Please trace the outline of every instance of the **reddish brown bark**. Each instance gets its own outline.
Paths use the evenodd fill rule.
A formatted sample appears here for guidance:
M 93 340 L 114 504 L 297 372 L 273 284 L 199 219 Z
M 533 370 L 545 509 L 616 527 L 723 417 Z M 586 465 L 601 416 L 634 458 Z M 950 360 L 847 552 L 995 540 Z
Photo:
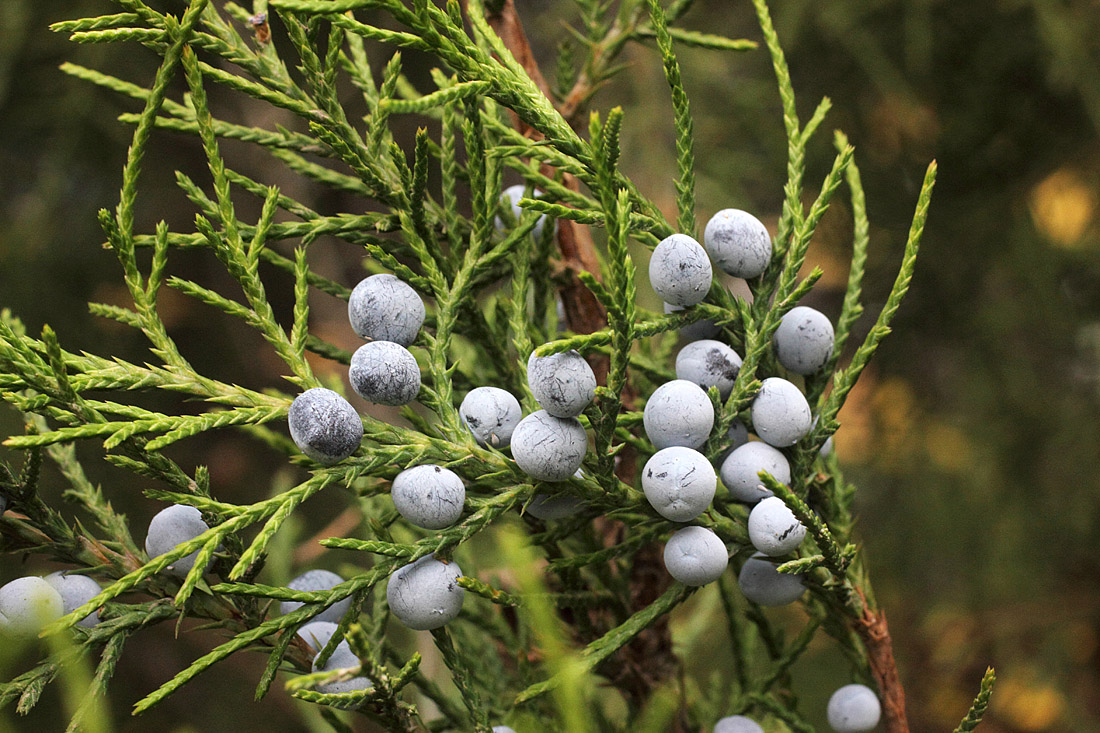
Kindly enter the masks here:
M 881 696 L 883 708 L 883 722 L 888 733 L 909 733 L 909 726 L 906 715 L 904 690 L 899 678 L 891 640 L 884 611 L 880 610 L 876 612 L 866 607 L 862 618 L 855 623 L 855 628 L 866 647 L 872 672 L 876 679 Z

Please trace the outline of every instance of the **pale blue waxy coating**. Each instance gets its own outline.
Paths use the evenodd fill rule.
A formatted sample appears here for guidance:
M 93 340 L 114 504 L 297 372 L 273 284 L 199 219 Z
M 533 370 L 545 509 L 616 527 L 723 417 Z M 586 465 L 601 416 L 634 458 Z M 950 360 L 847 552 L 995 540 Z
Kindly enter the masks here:
M 209 526 L 202 520 L 201 512 L 196 507 L 176 504 L 161 510 L 150 522 L 144 548 L 151 559 L 172 551 L 179 545 L 194 539 L 208 530 Z M 193 566 L 198 553 L 198 550 L 176 561 L 166 568 L 166 572 L 181 577 L 186 576 Z
M 463 573 L 456 562 L 444 563 L 429 555 L 398 569 L 391 575 L 387 585 L 387 599 L 391 612 L 402 623 L 413 630 L 430 630 L 441 627 L 457 617 L 462 607 L 464 590 L 456 581 Z
M 801 375 L 809 375 L 821 369 L 832 355 L 834 344 L 834 329 L 828 318 L 820 312 L 810 307 L 798 306 L 784 315 L 773 337 L 773 342 L 776 358 L 784 368 Z
M 508 726 L 502 726 L 494 726 L 492 729 L 492 733 L 515 733 L 514 729 Z
M 354 331 L 360 338 L 372 341 L 391 341 L 406 347 L 414 343 L 425 317 L 425 306 L 419 294 L 409 285 L 392 274 L 377 274 L 365 278 L 356 285 L 349 298 L 348 307 L 349 320 Z
M 405 348 L 397 343 L 385 341 L 373 341 L 362 346 L 353 353 L 348 376 L 355 392 L 368 401 L 376 404 L 394 406 L 404 405 L 415 399 L 421 386 L 420 372 L 414 356 Z
M 800 577 L 796 575 L 779 573 L 774 562 L 770 561 L 764 554 L 758 552 L 744 562 L 738 578 L 739 587 L 746 598 L 762 606 L 771 607 L 786 605 L 798 600 L 804 593 L 805 587 Z
M 682 327 L 678 330 L 680 335 L 685 341 L 693 341 L 705 339 L 712 339 L 720 333 L 720 328 L 714 321 L 707 319 L 702 319 Z M 664 303 L 664 311 L 666 315 L 679 311 L 684 310 L 684 306 L 679 306 L 668 303 Z
M 755 216 L 737 209 L 724 209 L 715 214 L 707 223 L 704 233 L 705 247 L 717 267 L 728 274 L 745 279 L 751 279 L 763 273 L 769 263 L 772 253 L 772 241 L 767 229 Z
M 881 704 L 875 692 L 865 685 L 851 684 L 840 688 L 831 696 L 827 708 L 827 716 L 830 727 L 838 733 L 861 733 L 872 730 L 878 724 L 881 714 Z
M 736 715 L 720 719 L 714 726 L 713 733 L 764 733 L 764 729 L 753 720 L 745 716 Z
M 314 658 L 312 665 L 312 672 L 331 671 L 360 667 L 361 662 L 351 649 L 347 641 L 341 641 L 323 666 L 318 665 L 319 652 Z M 319 685 L 315 688 L 319 692 L 329 694 L 336 694 L 364 690 L 372 688 L 371 682 L 365 676 L 356 676 L 345 680 L 340 680 Z
M 533 352 L 529 357 L 527 367 L 528 383 L 535 398 L 546 412 L 558 418 L 576 417 L 589 405 L 594 397 L 597 384 L 595 375 L 591 367 L 579 352 L 573 350 L 538 358 Z
M 717 580 L 724 571 L 728 563 L 728 555 L 725 545 L 713 531 L 704 527 L 690 526 L 679 530 L 670 537 L 664 549 L 664 562 L 667 570 L 674 579 L 688 586 L 701 586 Z
M 60 595 L 63 601 L 63 615 L 67 615 L 82 606 L 100 593 L 102 589 L 98 582 L 86 575 L 74 574 L 58 571 L 45 576 L 44 580 L 52 586 Z M 99 623 L 98 611 L 93 611 L 76 624 L 88 629 Z
M 680 446 L 672 446 L 658 451 L 646 463 L 642 472 L 642 484 L 647 500 L 660 515 L 672 521 L 681 522 L 690 521 L 707 509 L 715 494 L 717 486 L 717 477 L 713 467 L 704 455 L 693 449 Z
M 468 393 L 461 403 L 459 411 L 465 425 L 480 445 L 501 448 L 509 445 L 513 431 L 522 418 L 522 409 L 517 399 L 508 391 L 494 387 L 478 387 Z
M 426 529 L 442 529 L 455 523 L 462 514 L 465 498 L 465 487 L 460 477 L 452 471 L 441 466 L 428 464 L 409 468 L 398 474 L 393 481 L 391 495 L 398 512 L 410 523 Z
M 654 391 L 644 408 L 643 423 L 647 436 L 653 445 L 659 449 L 675 446 L 698 448 L 705 443 L 714 424 L 714 409 L 709 397 L 697 384 L 683 379 L 678 379 L 663 384 Z
M 64 611 L 64 601 L 56 589 L 44 579 L 34 576 L 17 578 L 0 588 L 0 634 L 9 638 L 30 639 L 36 637 L 43 627 L 61 617 Z
M 346 580 L 337 574 L 323 569 L 314 569 L 306 572 L 296 577 L 288 583 L 287 587 L 293 590 L 302 591 L 323 591 L 331 589 Z M 350 607 L 352 599 L 350 597 L 341 600 L 330 606 L 313 618 L 314 622 L 326 622 L 339 623 Z M 280 614 L 286 615 L 302 607 L 304 603 L 293 601 L 280 601 Z
M 338 629 L 338 623 L 327 621 L 312 621 L 299 628 L 297 635 L 299 636 L 317 652 L 319 652 L 327 645 L 329 641 Z
M 302 452 L 313 460 L 324 465 L 332 465 L 348 457 L 358 449 L 363 436 L 363 428 L 360 416 L 348 401 L 334 391 L 323 388 L 310 388 L 296 397 L 288 411 L 288 423 L 291 437 Z
M 543 194 L 538 188 L 532 189 L 531 196 L 526 196 L 526 187 L 521 184 L 508 187 L 502 193 L 500 199 L 501 205 L 510 205 L 512 215 L 518 222 L 525 210 L 517 205 L 522 198 L 541 198 Z M 532 235 L 537 239 L 541 237 L 548 216 L 544 214 L 539 217 L 532 231 Z M 497 216 L 494 223 L 497 230 L 503 232 L 506 228 L 505 222 L 501 217 Z
M 812 423 L 812 416 L 808 402 L 797 386 L 781 378 L 772 377 L 765 379 L 751 406 L 751 417 L 754 431 L 761 440 L 775 447 L 785 447 L 793 445 L 810 431 Z
M 543 409 L 529 415 L 522 420 L 513 432 L 511 444 L 512 455 L 520 469 L 533 478 L 544 481 L 563 481 L 574 475 L 581 465 L 587 449 L 587 437 L 581 423 L 575 418 L 556 418 Z
M 833 436 L 830 436 L 822 445 L 819 451 L 819 455 L 824 458 L 827 458 L 832 453 L 833 449 Z
M 667 303 L 680 306 L 694 305 L 704 300 L 710 288 L 713 276 L 711 264 L 706 252 L 695 239 L 680 233 L 671 235 L 660 242 L 653 252 L 649 265 L 649 277 L 651 285 L 659 297 Z
M 706 390 L 715 385 L 718 389 L 723 400 L 729 396 L 742 363 L 741 357 L 729 346 L 716 340 L 698 340 L 687 344 L 678 352 L 675 363 L 676 376 L 694 383 Z
M 793 551 L 805 540 L 806 530 L 786 504 L 780 498 L 773 496 L 761 500 L 750 512 L 747 525 L 750 541 L 757 550 L 769 556 L 781 556 Z
M 735 419 L 731 424 L 727 432 L 727 439 L 730 445 L 716 458 L 716 465 L 720 467 L 728 456 L 735 450 L 749 442 L 748 430 L 744 423 L 739 419 Z
M 774 493 L 765 488 L 758 474 L 761 470 L 767 472 L 784 485 L 789 485 L 791 478 L 790 466 L 785 456 L 777 449 L 762 442 L 748 442 L 732 451 L 724 460 L 720 469 L 720 477 L 732 497 L 741 502 L 754 503 Z

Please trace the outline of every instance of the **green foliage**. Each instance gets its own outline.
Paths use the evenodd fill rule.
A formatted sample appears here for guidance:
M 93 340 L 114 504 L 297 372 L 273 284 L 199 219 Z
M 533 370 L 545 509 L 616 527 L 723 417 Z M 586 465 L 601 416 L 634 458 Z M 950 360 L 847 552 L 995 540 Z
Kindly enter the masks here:
M 231 636 L 134 705 L 142 713 L 227 657 L 249 648 L 269 654 L 256 694 L 263 698 L 280 672 L 310 672 L 296 629 L 339 601 L 353 599 L 340 625 L 361 660 L 361 669 L 300 675 L 286 683 L 295 697 L 334 708 L 361 709 L 390 730 L 487 729 L 511 716 L 558 720 L 572 731 L 638 723 L 660 731 L 671 716 L 696 727 L 714 723 L 699 711 L 754 712 L 797 730 L 811 729 L 789 693 L 790 670 L 821 629 L 834 637 L 862 678 L 871 676 L 869 654 L 851 628 L 876 608 L 864 565 L 851 539 L 850 491 L 834 461 L 818 461 L 818 449 L 837 428 L 836 415 L 884 336 L 910 284 L 937 168 L 928 166 L 895 285 L 870 331 L 843 369 L 835 368 L 862 308 L 861 287 L 868 246 L 866 207 L 852 146 L 837 132 L 835 161 L 808 209 L 802 204 L 806 149 L 830 108 L 826 98 L 802 126 L 784 56 L 764 0 L 753 0 L 784 106 L 788 174 L 771 267 L 751 285 L 753 301 L 735 298 L 716 280 L 706 303 L 666 317 L 639 308 L 635 256 L 672 232 L 696 233 L 694 126 L 675 47 L 747 51 L 756 44 L 675 27 L 692 2 L 577 2 L 581 22 L 558 60 L 555 104 L 494 29 L 501 3 L 436 4 L 425 0 L 274 0 L 253 10 L 193 0 L 178 19 L 136 0 L 125 0 L 122 13 L 54 24 L 80 43 L 137 42 L 163 58 L 149 87 L 67 63 L 63 71 L 143 103 L 142 112 L 119 118 L 134 129 L 116 210 L 99 214 L 107 244 L 119 260 L 132 307 L 91 303 L 91 311 L 143 332 L 153 363 L 65 350 L 48 326 L 34 339 L 10 313 L 0 318 L 0 373 L 4 399 L 26 415 L 27 431 L 5 442 L 27 453 L 21 475 L 5 467 L 1 489 L 12 505 L 0 522 L 5 550 L 42 552 L 109 581 L 102 593 L 45 631 L 75 634 L 79 644 L 52 654 L 32 671 L 0 685 L 0 698 L 25 714 L 64 665 L 95 652 L 101 658 L 74 726 L 104 691 L 128 637 L 142 627 L 185 616 L 224 630 Z M 727 432 L 774 368 L 768 348 L 780 320 L 819 279 L 820 269 L 799 278 L 811 241 L 842 182 L 847 182 L 855 218 L 852 264 L 833 357 L 825 373 L 805 382 L 819 425 L 792 450 L 792 487 L 761 477 L 810 530 L 811 540 L 779 568 L 807 578 L 809 622 L 789 642 L 723 577 L 717 586 L 737 666 L 727 686 L 707 691 L 696 685 L 667 711 L 671 687 L 651 688 L 644 700 L 621 689 L 628 713 L 610 723 L 594 698 L 597 676 L 615 683 L 629 673 L 620 653 L 641 636 L 653 634 L 695 591 L 669 580 L 641 601 L 631 570 L 657 566 L 645 553 L 676 528 L 654 512 L 634 483 L 637 467 L 651 452 L 634 398 L 665 378 L 676 329 L 704 318 L 716 321 L 745 357 L 730 397 L 716 401 L 716 424 L 704 450 L 712 460 L 728 447 Z M 364 443 L 350 459 L 322 468 L 300 455 L 279 427 L 296 392 L 322 384 L 313 367 L 323 359 L 346 365 L 351 355 L 309 330 L 310 298 L 349 295 L 349 287 L 313 271 L 309 248 L 321 235 L 339 238 L 378 268 L 394 272 L 430 301 L 428 322 L 415 345 L 423 369 L 422 410 L 404 409 L 402 422 L 363 414 Z M 533 408 L 523 366 L 537 345 L 540 356 L 572 349 L 606 362 L 606 380 L 582 420 L 594 437 L 583 475 L 559 484 L 532 484 L 505 452 L 477 446 L 457 413 L 460 394 L 483 383 L 506 387 Z M 619 168 L 623 110 L 590 114 L 586 138 L 575 124 L 594 92 L 620 69 L 613 62 L 628 42 L 655 39 L 672 98 L 677 167 L 675 227 Z M 384 584 L 396 568 L 430 554 L 461 557 L 468 607 L 455 625 L 432 635 L 458 695 L 441 689 L 412 653 L 385 634 Z M 295 591 L 259 582 L 268 553 L 294 513 L 321 491 L 343 493 L 368 519 L 363 538 L 330 537 L 320 544 L 361 554 L 365 569 L 328 591 Z M 157 302 L 163 285 L 255 330 L 285 367 L 283 384 L 234 385 L 197 372 L 170 335 Z M 96 441 L 111 463 L 157 485 L 149 497 L 197 507 L 211 529 L 164 555 L 150 559 L 74 457 L 76 441 Z M 236 429 L 307 475 L 299 483 L 251 504 L 220 502 L 204 468 L 184 469 L 164 449 L 200 434 Z M 210 175 L 202 182 L 177 172 L 177 185 L 196 208 L 193 231 L 135 232 L 135 215 L 150 137 L 160 131 L 198 137 Z M 426 462 L 446 465 L 466 480 L 468 514 L 454 526 L 425 536 L 404 526 L 380 495 L 397 471 Z M 229 167 L 223 141 L 252 143 L 304 180 L 371 200 L 371 212 L 325 214 Z M 589 333 L 556 332 L 551 317 L 556 291 L 567 292 L 573 275 L 602 308 L 606 325 Z M 211 84 L 283 111 L 294 122 L 263 129 L 219 119 L 212 109 Z M 94 518 L 94 526 L 72 525 L 39 498 L 34 487 L 44 453 L 72 486 L 65 495 Z M 558 263 L 552 226 L 532 237 L 541 214 L 575 237 L 580 225 L 599 230 L 599 271 L 584 271 L 564 248 Z M 721 498 L 697 522 L 714 530 L 744 560 L 745 509 Z M 170 273 L 177 253 L 208 250 L 231 278 L 213 287 Z M 537 493 L 580 498 L 584 508 L 573 518 L 545 524 L 521 512 Z M 507 566 L 527 569 L 502 589 L 487 580 L 471 546 L 495 537 Z M 402 48 L 437 59 L 431 91 L 419 92 L 403 71 Z M 543 195 L 521 198 L 518 222 L 498 203 L 506 168 Z M 373 681 L 370 690 L 331 696 L 309 688 L 359 672 Z M 398 146 L 393 119 L 402 114 L 424 118 L 409 152 Z M 289 318 L 271 304 L 273 273 L 291 277 Z M 179 413 L 155 411 L 135 404 L 148 391 L 177 396 Z M 160 572 L 193 551 L 199 558 L 182 581 Z M 102 607 L 105 621 L 91 630 L 69 630 L 84 614 Z M 306 604 L 289 614 L 268 618 L 267 606 L 282 599 Z M 982 695 L 960 730 L 972 730 L 990 693 L 984 681 Z M 443 721 L 423 721 L 416 700 L 438 707 Z M 239 218 L 249 197 L 260 207 L 254 222 Z M 377 82 L 370 59 L 390 54 Z M 174 81 L 187 88 L 179 101 L 169 98 Z M 754 654 L 766 674 L 747 675 Z M 207 561 L 221 582 L 207 585 Z M 279 43 L 256 34 L 261 24 Z

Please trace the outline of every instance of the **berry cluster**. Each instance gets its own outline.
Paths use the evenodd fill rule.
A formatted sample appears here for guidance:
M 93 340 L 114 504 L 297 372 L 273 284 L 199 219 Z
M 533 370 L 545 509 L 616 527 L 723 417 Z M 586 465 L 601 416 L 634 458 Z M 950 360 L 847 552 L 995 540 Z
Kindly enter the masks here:
M 722 401 L 732 393 L 743 361 L 732 347 L 718 340 L 719 328 L 702 320 L 681 331 L 687 341 L 675 358 L 675 379 L 658 386 L 646 401 L 642 418 L 645 435 L 656 450 L 642 468 L 641 485 L 648 502 L 659 516 L 677 525 L 664 547 L 664 565 L 671 576 L 688 587 L 714 582 L 726 569 L 731 552 L 711 528 L 690 524 L 711 507 L 720 479 L 732 500 L 750 505 L 746 529 L 755 552 L 741 567 L 737 582 L 746 598 L 763 606 L 785 605 L 800 599 L 806 588 L 799 575 L 778 572 L 774 559 L 793 554 L 806 538 L 806 530 L 788 506 L 765 487 L 760 477 L 765 472 L 784 485 L 791 484 L 791 465 L 783 452 L 807 435 L 817 421 L 797 384 L 778 376 L 765 378 L 745 417 L 729 426 L 717 470 L 701 451 L 716 425 L 712 389 Z M 537 482 L 556 483 L 578 476 L 590 443 L 580 416 L 596 397 L 597 377 L 583 354 L 570 350 L 541 357 L 532 352 L 526 364 L 527 384 L 540 409 L 525 416 L 518 398 L 497 386 L 478 386 L 467 393 L 458 409 L 462 420 L 480 447 L 509 452 L 519 470 Z M 391 274 L 365 278 L 352 292 L 348 310 L 353 331 L 368 341 L 353 354 L 349 376 L 353 390 L 369 402 L 386 405 L 406 405 L 420 390 L 420 371 L 408 347 L 415 341 L 426 316 L 424 302 L 412 287 Z M 686 234 L 674 234 L 659 242 L 649 266 L 650 283 L 670 312 L 702 303 L 712 286 L 715 267 L 741 279 L 759 277 L 770 263 L 772 242 L 762 223 L 747 212 L 726 208 L 706 224 L 705 247 Z M 458 616 L 463 604 L 462 572 L 456 562 L 427 555 L 394 571 L 385 593 L 393 616 L 414 630 L 438 629 Z M 290 433 L 304 454 L 327 466 L 355 453 L 364 433 L 358 413 L 344 398 L 329 389 L 313 388 L 297 396 L 289 412 Z M 463 514 L 466 492 L 462 478 L 447 467 L 425 463 L 405 468 L 392 480 L 391 495 L 396 510 L 410 525 L 439 531 L 457 523 Z M 833 353 L 833 328 L 827 317 L 812 308 L 797 306 L 785 314 L 773 337 L 775 360 L 790 373 L 809 376 L 824 367 Z M 547 521 L 571 516 L 583 503 L 569 492 L 536 493 L 526 506 L 528 514 Z M 317 650 L 327 644 L 346 609 L 347 601 L 330 607 L 298 632 Z M 854 694 L 830 707 L 838 730 L 855 731 L 867 721 L 865 700 Z M 291 589 L 326 590 L 343 581 L 339 576 L 318 569 L 293 580 Z M 359 665 L 344 640 L 321 668 L 325 671 Z M 761 730 L 747 718 L 736 716 L 719 721 L 715 731 Z M 366 689 L 371 683 L 360 676 L 321 687 L 330 692 Z M 501 206 L 512 206 L 513 221 L 523 212 L 514 204 L 524 193 L 517 185 L 502 194 Z M 282 611 L 286 614 L 301 605 L 284 601 Z M 497 228 L 509 226 L 498 216 Z

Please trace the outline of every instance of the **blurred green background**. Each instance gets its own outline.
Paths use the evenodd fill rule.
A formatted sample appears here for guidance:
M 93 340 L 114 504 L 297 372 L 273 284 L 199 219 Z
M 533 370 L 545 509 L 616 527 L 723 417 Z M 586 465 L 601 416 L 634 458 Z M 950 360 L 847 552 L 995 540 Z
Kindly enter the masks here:
M 772 12 L 789 61 L 803 119 L 826 94 L 834 107 L 809 155 L 807 199 L 833 159 L 828 129 L 842 127 L 856 147 L 867 192 L 873 239 L 866 290 L 872 309 L 883 301 L 893 279 L 924 167 L 934 157 L 940 172 L 916 277 L 889 337 L 841 415 L 838 450 L 848 474 L 862 487 L 860 534 L 869 551 L 873 581 L 889 619 L 915 730 L 950 730 L 965 711 L 987 663 L 997 666 L 999 679 L 987 731 L 1100 731 L 1100 342 L 1100 227 L 1097 222 L 1100 161 L 1100 7 L 1091 0 L 774 0 Z M 116 259 L 102 249 L 95 211 L 115 204 L 130 130 L 115 119 L 136 104 L 65 76 L 56 67 L 66 59 L 148 85 L 158 59 L 141 46 L 79 47 L 46 30 L 51 21 L 114 11 L 107 1 L 0 1 L 0 306 L 12 307 L 33 333 L 49 322 L 67 347 L 144 360 L 144 344 L 125 328 L 88 316 L 86 301 L 126 302 Z M 727 55 L 684 48 L 679 52 L 696 122 L 700 221 L 722 207 L 748 208 L 774 227 L 785 178 L 785 150 L 777 92 L 766 51 Z M 128 717 L 128 706 L 215 644 L 216 634 L 180 633 L 166 625 L 132 641 L 114 684 L 113 719 L 124 730 L 225 730 L 228 716 L 248 716 L 237 728 L 306 729 L 314 716 L 277 691 L 258 705 L 250 700 L 264 657 L 244 654 L 202 677 L 138 722 Z M 630 70 L 595 98 L 595 107 L 625 106 L 623 168 L 669 212 L 674 208 L 671 108 L 658 60 L 651 47 L 629 50 Z M 200 371 L 253 386 L 276 385 L 279 368 L 257 337 L 221 319 L 214 330 L 202 308 L 164 291 L 166 321 Z M 148 231 L 158 218 L 186 228 L 194 210 L 172 182 L 176 168 L 206 181 L 201 150 L 193 139 L 160 133 L 148 153 L 139 226 Z M 243 439 L 221 432 L 215 441 L 193 441 L 173 453 L 184 465 L 209 464 L 219 497 L 229 501 L 270 492 L 271 472 Z M 827 274 L 807 301 L 836 317 L 848 266 L 850 211 L 839 195 L 810 253 Z M 734 37 L 760 38 L 750 4 L 742 0 L 698 0 L 682 25 Z M 89 469 L 133 519 L 137 537 L 154 510 L 133 479 L 82 447 Z M 568 2 L 517 2 L 540 57 L 548 61 L 565 32 Z M 235 165 L 307 202 L 323 195 L 326 210 L 343 203 L 244 148 L 228 145 Z M 332 241 L 314 249 L 318 270 L 351 284 L 362 276 L 357 251 Z M 822 638 L 818 666 L 808 665 L 803 699 L 823 701 L 838 683 L 828 677 L 828 643 Z M 209 283 L 226 282 L 213 257 L 189 255 L 174 259 L 175 272 Z M 347 347 L 337 301 L 313 302 L 315 327 Z M 264 125 L 266 110 L 215 94 L 224 116 Z M 303 539 L 324 527 L 340 509 L 319 499 L 301 529 Z M 17 731 L 27 724 L 7 709 L 0 717 Z M 4 433 L 20 429 L 15 415 L 1 416 Z

